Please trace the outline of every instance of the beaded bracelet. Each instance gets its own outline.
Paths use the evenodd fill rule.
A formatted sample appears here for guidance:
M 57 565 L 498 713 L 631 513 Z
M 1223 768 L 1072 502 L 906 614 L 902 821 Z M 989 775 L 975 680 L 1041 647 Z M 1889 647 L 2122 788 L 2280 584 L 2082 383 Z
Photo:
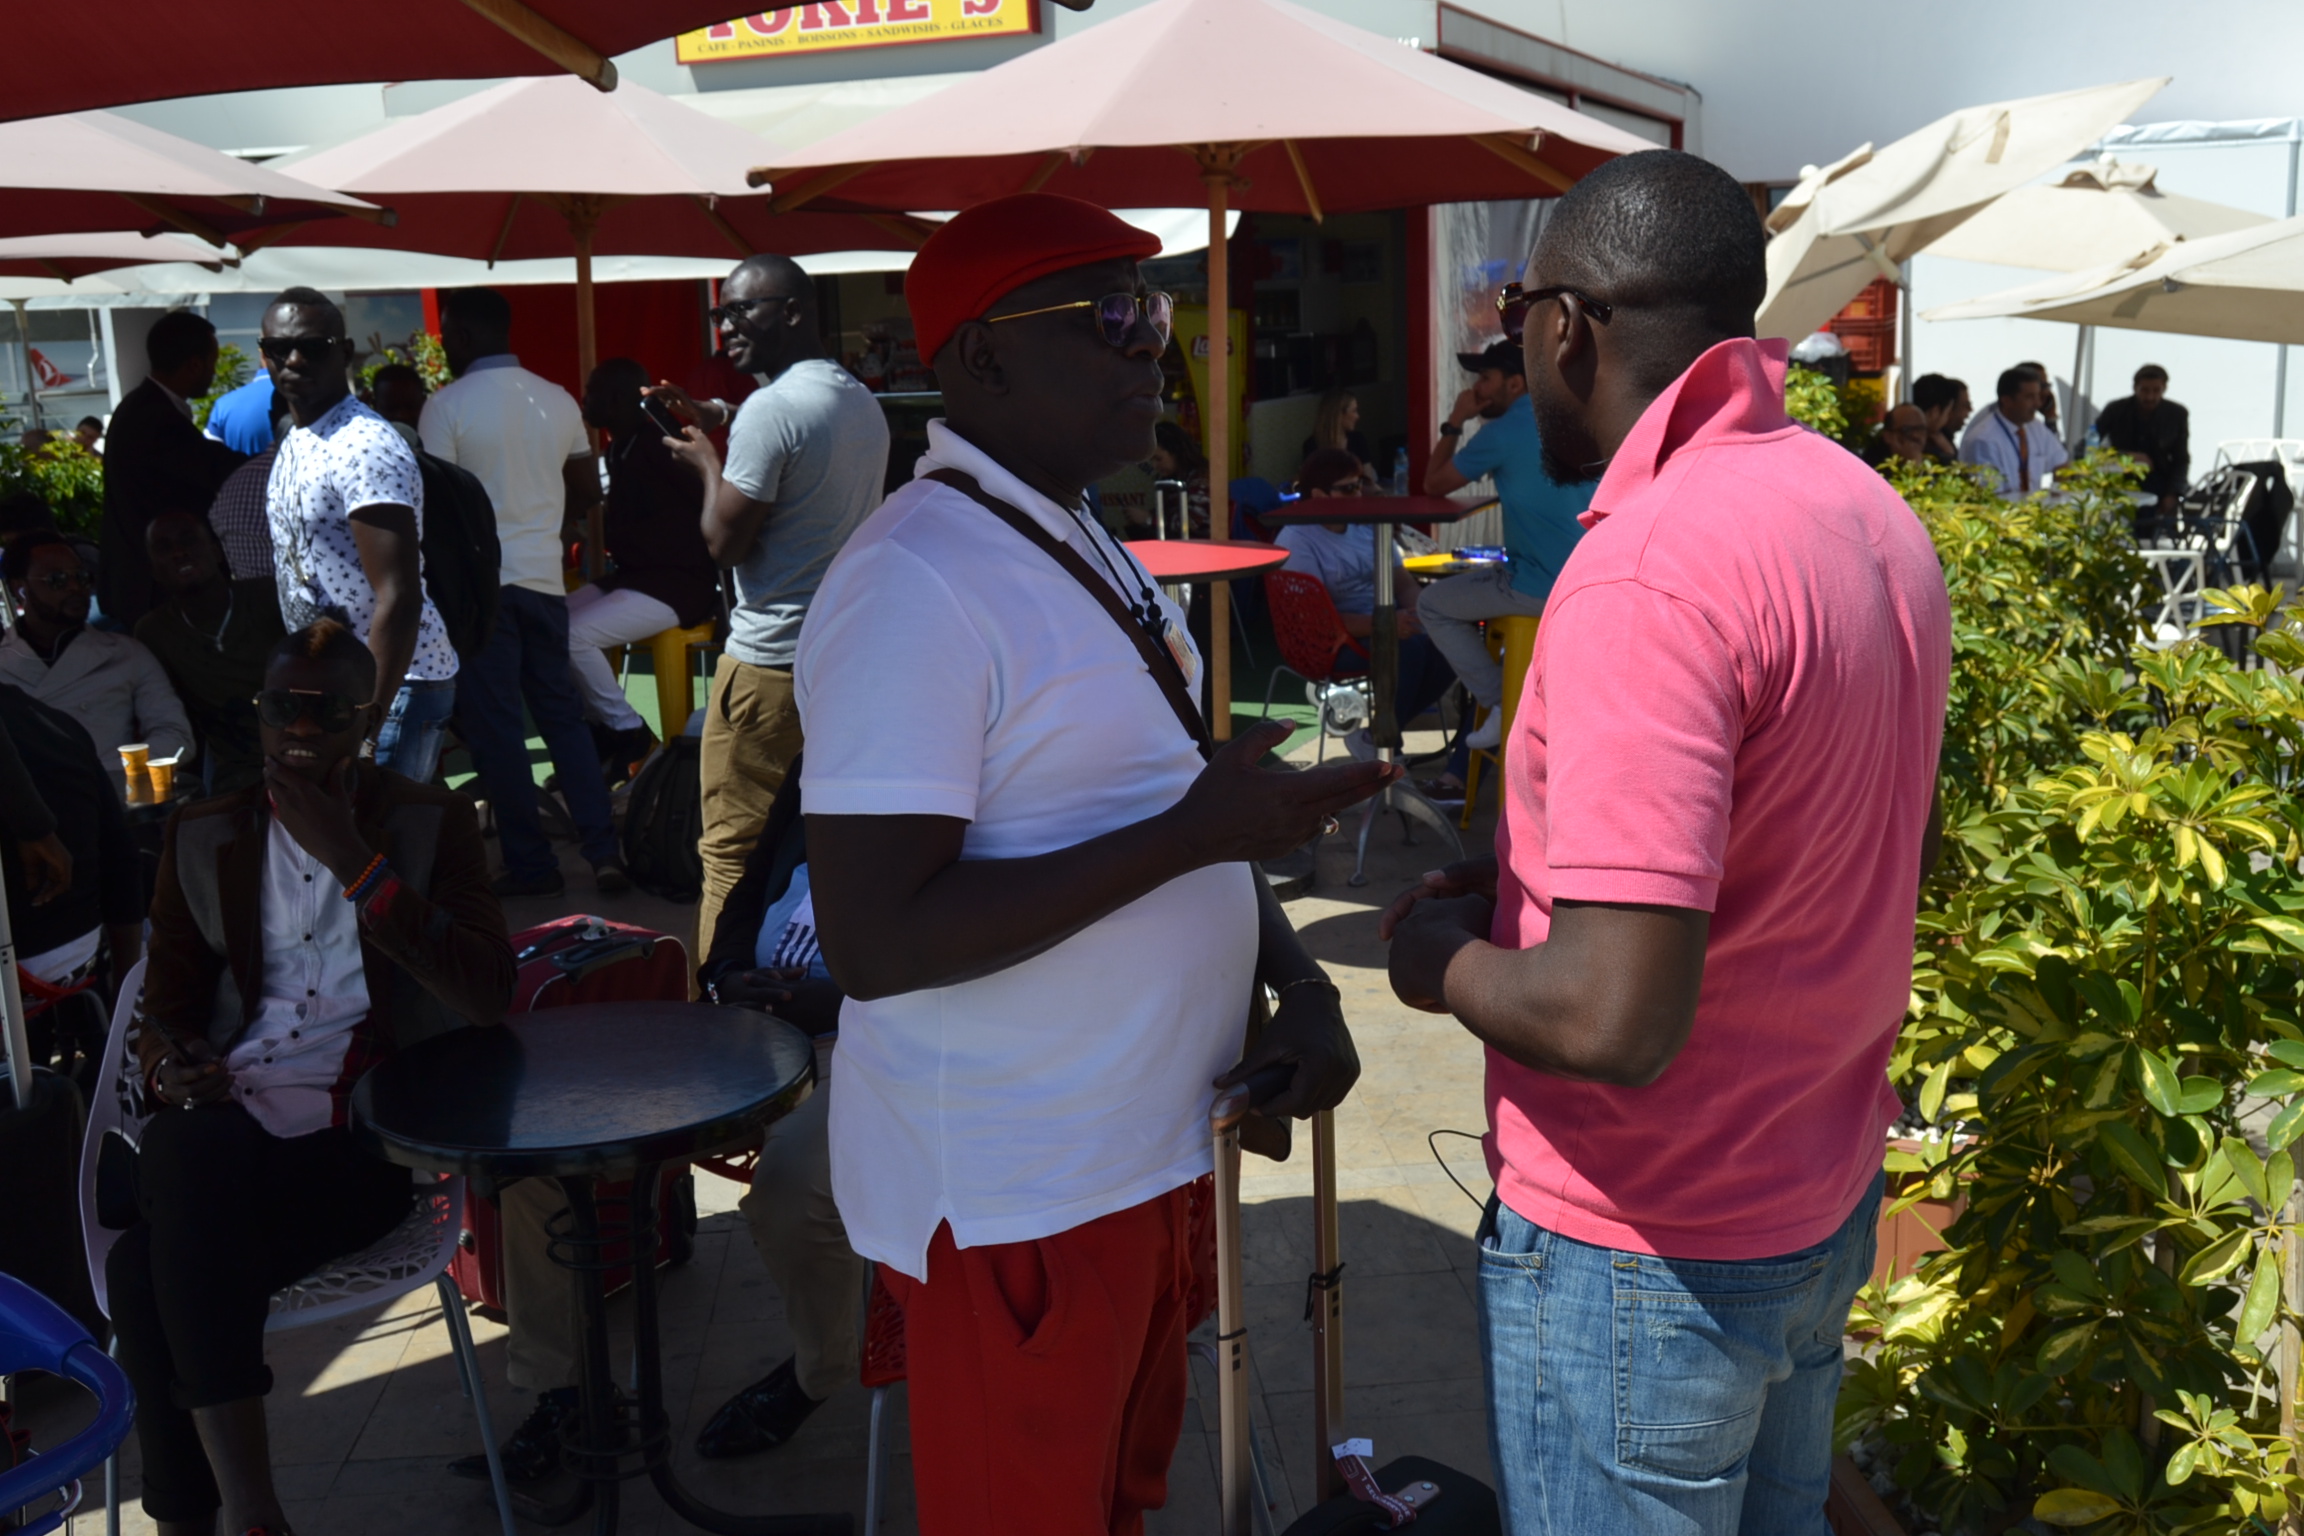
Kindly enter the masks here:
M 357 902 L 367 893 L 386 866 L 384 855 L 376 854 L 359 876 L 343 890 L 342 895 L 348 901 Z

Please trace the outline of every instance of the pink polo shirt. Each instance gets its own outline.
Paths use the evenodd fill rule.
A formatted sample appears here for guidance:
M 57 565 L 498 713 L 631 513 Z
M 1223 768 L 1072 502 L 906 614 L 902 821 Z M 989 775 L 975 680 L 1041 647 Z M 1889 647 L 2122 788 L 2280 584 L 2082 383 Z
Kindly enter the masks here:
M 1686 1259 L 1743 1260 L 1793 1252 L 1832 1235 L 1881 1166 L 1883 1130 L 1899 1111 L 1884 1070 L 1909 994 L 1920 851 L 1941 741 L 1950 659 L 1950 613 L 1940 563 L 1919 521 L 1877 474 L 1832 442 L 1790 422 L 1783 407 L 1784 344 L 1736 339 L 1711 348 L 1645 412 L 1610 464 L 1544 616 L 1510 754 L 1494 943 L 1519 949 L 1545 940 L 1554 899 L 1670 905 L 1712 913 L 1701 993 L 1687 1045 L 1656 1082 L 1640 1089 L 1573 1082 L 1488 1055 L 1489 1159 L 1503 1201 L 1529 1221 L 1592 1245 Z

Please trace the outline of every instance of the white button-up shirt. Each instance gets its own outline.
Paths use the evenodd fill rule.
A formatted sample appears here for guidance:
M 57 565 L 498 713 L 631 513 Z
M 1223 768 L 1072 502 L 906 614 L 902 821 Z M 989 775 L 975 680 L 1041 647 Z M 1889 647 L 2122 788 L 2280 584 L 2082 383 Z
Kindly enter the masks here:
M 2006 419 L 1995 406 L 1978 413 L 1964 432 L 1959 450 L 1960 462 L 1991 468 L 1997 474 L 2003 495 L 2020 496 L 2046 487 L 2051 473 L 2069 462 L 2070 455 L 2045 421 L 2036 415 L 2020 428 Z M 2025 485 L 2023 470 L 2029 469 L 2030 483 Z
M 292 1138 L 325 1129 L 333 1122 L 332 1089 L 341 1075 L 354 1028 L 370 1014 L 357 912 L 329 870 L 302 848 L 277 820 L 270 820 L 260 904 L 263 964 L 259 1010 L 227 1057 L 232 1094 L 264 1128 L 277 1137 Z
M 834 1193 L 855 1251 L 922 1280 L 932 1233 L 946 1220 L 961 1248 L 1042 1238 L 1157 1197 L 1210 1171 L 1210 1083 L 1240 1057 L 1258 944 L 1256 871 L 1239 862 L 1196 869 L 1150 892 L 1032 958 L 975 980 L 843 1005 L 828 1123 Z M 975 502 L 938 482 L 916 478 L 870 516 L 832 563 L 801 631 L 794 682 L 808 746 L 802 808 L 811 815 L 929 814 L 965 820 L 963 859 L 1021 859 L 1073 845 L 1171 808 L 1200 774 L 1202 759 L 1129 637 L 1069 573 Z M 1138 602 L 1151 582 L 1117 542 L 1035 492 L 938 421 L 920 469 L 958 468 L 1038 522 Z M 1185 615 L 1151 590 L 1180 637 Z
M 275 572 L 283 620 L 291 632 L 327 615 L 340 618 L 368 643 L 378 600 L 360 558 L 350 514 L 373 505 L 404 505 L 414 509 L 420 539 L 424 516 L 421 475 L 412 452 L 382 416 L 349 395 L 315 422 L 294 427 L 280 446 L 267 485 L 267 514 L 276 555 Z M 423 595 L 417 642 L 405 681 L 447 681 L 457 674 L 457 659 L 437 610 L 427 594 Z

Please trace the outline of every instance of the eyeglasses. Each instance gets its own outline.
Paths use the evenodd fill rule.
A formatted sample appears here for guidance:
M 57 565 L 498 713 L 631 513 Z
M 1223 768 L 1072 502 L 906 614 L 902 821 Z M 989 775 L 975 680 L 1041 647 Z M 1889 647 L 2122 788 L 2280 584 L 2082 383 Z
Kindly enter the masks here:
M 771 296 L 755 299 L 736 299 L 726 300 L 708 310 L 709 321 L 716 327 L 724 323 L 733 323 L 739 325 L 746 323 L 752 310 L 762 305 L 793 302 L 788 296 Z
M 1172 331 L 1174 301 L 1170 293 L 1152 292 L 1140 297 L 1131 293 L 1112 293 L 1095 300 L 1080 300 L 1017 313 L 986 317 L 987 324 L 1080 309 L 1092 309 L 1104 341 L 1115 348 L 1126 348 L 1140 318 L 1148 322 L 1163 349 L 1168 344 Z
M 344 338 L 331 336 L 262 337 L 258 344 L 262 357 L 272 362 L 285 363 L 299 353 L 315 361 L 323 361 L 343 342 Z
M 1549 286 L 1533 290 L 1524 290 L 1519 282 L 1506 283 L 1495 304 L 1501 314 L 1514 305 L 1530 307 L 1546 299 L 1565 297 L 1574 298 L 1595 323 L 1605 325 L 1612 319 L 1615 306 L 1596 299 L 1576 288 L 1565 285 Z
M 60 592 L 73 588 L 92 590 L 95 577 L 83 567 L 69 570 L 51 571 L 30 579 L 54 592 Z
M 284 689 L 264 689 L 255 695 L 254 702 L 262 725 L 284 730 L 302 716 L 311 715 L 322 731 L 333 733 L 347 728 L 365 702 L 339 693 Z

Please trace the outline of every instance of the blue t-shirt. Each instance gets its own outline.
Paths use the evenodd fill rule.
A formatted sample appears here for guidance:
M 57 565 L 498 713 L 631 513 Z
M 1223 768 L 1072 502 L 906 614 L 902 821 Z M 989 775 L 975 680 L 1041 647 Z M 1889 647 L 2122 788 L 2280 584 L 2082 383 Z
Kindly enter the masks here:
M 1568 556 L 1584 533 L 1577 516 L 1588 508 L 1596 485 L 1559 486 L 1543 470 L 1541 442 L 1530 401 L 1523 395 L 1499 418 L 1489 420 L 1454 453 L 1453 464 L 1468 480 L 1490 477 L 1500 497 L 1514 591 L 1540 600 L 1547 597 Z
M 274 385 L 268 372 L 260 370 L 251 380 L 219 397 L 212 407 L 207 425 L 207 434 L 237 451 L 251 456 L 274 445 L 272 417 Z

